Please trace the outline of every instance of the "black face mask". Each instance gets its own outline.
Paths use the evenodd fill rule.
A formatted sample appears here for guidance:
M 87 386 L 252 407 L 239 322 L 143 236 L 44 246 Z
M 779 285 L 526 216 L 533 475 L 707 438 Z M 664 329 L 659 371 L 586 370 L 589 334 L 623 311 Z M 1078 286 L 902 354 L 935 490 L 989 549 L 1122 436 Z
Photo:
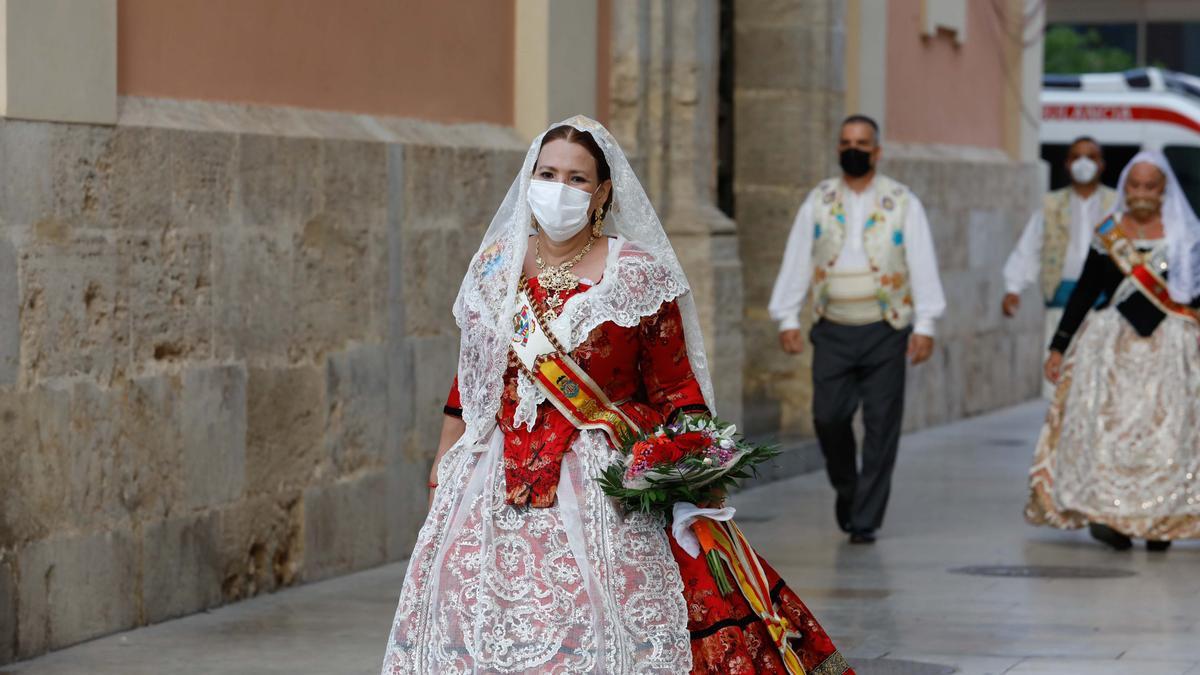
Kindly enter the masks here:
M 872 168 L 871 159 L 871 153 L 857 148 L 848 148 L 840 152 L 839 164 L 841 168 L 848 176 L 857 178 L 865 175 L 870 172 Z

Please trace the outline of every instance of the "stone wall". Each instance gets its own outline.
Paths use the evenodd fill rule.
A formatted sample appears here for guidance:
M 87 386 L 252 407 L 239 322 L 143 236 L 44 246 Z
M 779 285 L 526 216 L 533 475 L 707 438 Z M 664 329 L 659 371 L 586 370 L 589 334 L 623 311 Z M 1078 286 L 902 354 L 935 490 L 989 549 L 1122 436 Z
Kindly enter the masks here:
M 934 355 L 927 363 L 909 369 L 906 395 L 905 430 L 946 423 L 1036 398 L 1041 388 L 1041 365 L 1044 357 L 1043 311 L 1037 301 L 1026 301 L 1017 317 L 1003 318 L 1000 305 L 1005 290 L 1001 270 L 1032 210 L 1039 204 L 1043 173 L 1037 163 L 1015 163 L 999 151 L 951 147 L 892 145 L 882 170 L 909 186 L 922 199 L 930 222 L 947 302 L 947 313 L 938 323 Z
M 130 100 L 117 127 L 1 121 L 0 129 L 0 663 L 276 589 L 404 558 L 408 554 L 425 510 L 427 474 L 441 422 L 440 408 L 456 365 L 457 336 L 450 310 L 464 267 L 522 159 L 525 144 L 503 130 L 412 125 L 330 114 L 280 113 Z

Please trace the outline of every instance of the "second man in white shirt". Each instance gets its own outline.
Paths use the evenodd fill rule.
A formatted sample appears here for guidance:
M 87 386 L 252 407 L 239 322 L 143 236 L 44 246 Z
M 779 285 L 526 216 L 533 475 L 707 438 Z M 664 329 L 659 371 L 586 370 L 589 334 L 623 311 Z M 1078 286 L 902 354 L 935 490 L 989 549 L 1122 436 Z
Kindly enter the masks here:
M 1046 308 L 1046 346 L 1081 272 L 1093 238 L 1095 228 L 1113 208 L 1117 192 L 1099 182 L 1105 166 L 1100 143 L 1089 137 L 1079 137 L 1068 148 L 1066 166 L 1072 181 L 1070 186 L 1046 194 L 1041 208 L 1032 214 L 1015 248 L 1008 258 L 1003 271 L 1006 289 L 1002 304 L 1004 315 L 1011 317 L 1019 310 L 1022 292 L 1031 285 L 1037 284 Z M 1053 388 L 1047 384 L 1044 393 L 1048 398 Z

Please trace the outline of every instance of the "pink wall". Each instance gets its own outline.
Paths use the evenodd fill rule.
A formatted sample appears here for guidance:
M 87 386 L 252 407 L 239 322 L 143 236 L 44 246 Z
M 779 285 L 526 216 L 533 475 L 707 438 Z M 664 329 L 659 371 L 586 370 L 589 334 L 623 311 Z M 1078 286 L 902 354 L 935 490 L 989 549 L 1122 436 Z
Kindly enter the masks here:
M 999 36 L 1000 27 L 991 1 L 967 0 L 968 12 L 967 41 L 959 48 L 951 35 L 943 33 L 928 39 L 921 35 L 921 0 L 889 0 L 888 6 L 886 123 L 885 138 L 890 141 L 966 145 L 1003 149 L 1005 87 L 1010 86 L 1004 70 L 1004 45 Z
M 514 3 L 495 0 L 118 0 L 118 92 L 124 95 L 271 104 L 401 116 L 448 122 L 485 122 L 511 126 L 513 119 L 513 67 Z

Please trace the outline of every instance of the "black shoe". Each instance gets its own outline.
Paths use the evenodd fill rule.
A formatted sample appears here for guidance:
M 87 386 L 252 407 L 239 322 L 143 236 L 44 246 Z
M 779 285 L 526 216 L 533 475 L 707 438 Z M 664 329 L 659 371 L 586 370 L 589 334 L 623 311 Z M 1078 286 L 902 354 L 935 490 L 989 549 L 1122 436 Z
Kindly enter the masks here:
M 835 514 L 839 528 L 844 532 L 850 532 L 850 528 L 851 512 L 853 500 L 849 498 L 844 498 L 840 496 L 836 499 L 835 508 Z
M 1096 523 L 1089 523 L 1089 531 L 1092 537 L 1118 551 L 1129 550 L 1132 546 L 1132 542 L 1130 538 L 1108 526 Z
M 849 540 L 851 544 L 873 544 L 876 540 L 876 534 L 872 531 L 860 531 L 856 532 L 851 532 Z
M 1167 540 L 1147 540 L 1146 545 L 1147 551 L 1156 552 L 1165 552 L 1171 545 L 1171 541 Z

